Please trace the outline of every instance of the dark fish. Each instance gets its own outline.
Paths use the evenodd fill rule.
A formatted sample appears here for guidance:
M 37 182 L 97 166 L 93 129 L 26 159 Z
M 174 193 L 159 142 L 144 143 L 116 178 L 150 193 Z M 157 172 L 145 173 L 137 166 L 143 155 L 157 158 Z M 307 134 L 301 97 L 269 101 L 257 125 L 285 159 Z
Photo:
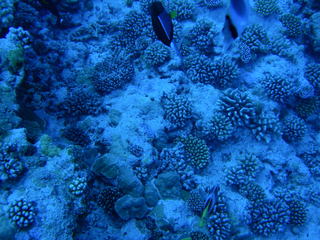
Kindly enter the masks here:
M 237 28 L 236 28 L 231 19 L 229 15 L 226 15 L 225 24 L 225 26 L 223 27 L 228 28 L 228 30 L 230 33 L 232 38 L 235 39 L 239 36 Z
M 165 45 L 170 46 L 171 43 L 173 39 L 173 27 L 172 20 L 170 16 L 166 11 L 163 6 L 161 2 L 157 1 L 152 3 L 150 9 L 152 21 L 153 29 L 158 39 L 164 43 Z
M 43 6 L 55 16 L 56 16 L 57 20 L 57 24 L 58 24 L 62 23 L 63 19 L 62 19 L 58 10 L 55 3 L 50 0 L 39 0 L 39 1 L 41 4 Z

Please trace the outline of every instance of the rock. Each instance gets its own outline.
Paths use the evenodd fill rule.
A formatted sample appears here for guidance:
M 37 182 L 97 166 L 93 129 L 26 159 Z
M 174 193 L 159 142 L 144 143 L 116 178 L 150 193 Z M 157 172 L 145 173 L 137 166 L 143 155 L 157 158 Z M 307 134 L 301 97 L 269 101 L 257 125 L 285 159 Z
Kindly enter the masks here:
M 15 228 L 10 222 L 8 218 L 4 216 L 0 216 L 0 239 L 3 240 L 14 240 L 15 238 L 16 229 Z
M 167 198 L 176 199 L 180 198 L 182 188 L 181 187 L 180 180 L 180 176 L 175 172 L 167 172 L 159 175 L 155 182 L 155 184 L 159 191 L 161 196 L 164 198 Z
M 134 218 L 143 218 L 146 214 L 148 210 L 146 203 L 144 198 L 140 197 L 136 198 L 128 194 L 127 194 L 116 201 L 115 206 L 115 210 L 118 215 L 124 220 L 128 220 Z
M 158 202 L 160 197 L 158 192 L 156 188 L 153 183 L 149 182 L 148 182 L 145 187 L 144 196 L 146 202 L 148 206 L 152 207 L 156 206 Z
M 136 177 L 132 169 L 124 166 L 123 165 L 120 169 L 120 173 L 117 186 L 121 189 L 121 191 L 125 193 L 130 194 L 135 197 L 142 196 L 144 189 L 144 187 L 140 180 Z

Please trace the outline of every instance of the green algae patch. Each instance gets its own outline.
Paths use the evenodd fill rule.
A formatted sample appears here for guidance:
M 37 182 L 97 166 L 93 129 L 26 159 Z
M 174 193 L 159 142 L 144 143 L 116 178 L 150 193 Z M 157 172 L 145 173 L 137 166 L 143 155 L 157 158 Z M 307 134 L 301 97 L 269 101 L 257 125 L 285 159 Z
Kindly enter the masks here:
M 58 156 L 60 153 L 61 149 L 56 146 L 52 143 L 52 139 L 48 135 L 44 134 L 46 135 L 41 136 L 40 141 L 40 150 L 43 155 L 50 157 Z

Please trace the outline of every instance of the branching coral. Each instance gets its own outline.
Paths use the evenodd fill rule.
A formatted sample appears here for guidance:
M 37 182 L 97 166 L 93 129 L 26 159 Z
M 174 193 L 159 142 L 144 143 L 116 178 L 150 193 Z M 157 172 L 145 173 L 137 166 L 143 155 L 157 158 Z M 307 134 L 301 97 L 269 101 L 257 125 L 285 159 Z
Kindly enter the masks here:
M 247 26 L 244 30 L 240 38 L 240 41 L 244 43 L 249 47 L 251 51 L 257 53 L 262 52 L 266 52 L 269 48 L 269 39 L 266 32 L 261 25 L 257 24 L 254 24 Z
M 305 70 L 305 74 L 304 74 L 306 78 L 319 93 L 320 89 L 320 64 L 314 63 L 312 63 L 307 65 Z
M 170 7 L 171 7 L 171 10 L 175 11 L 177 14 L 177 18 L 178 20 L 182 20 L 191 19 L 193 16 L 195 8 L 195 3 L 194 5 L 193 1 L 187 0 L 173 0 Z
M 72 127 L 65 128 L 63 131 L 62 136 L 63 136 L 70 141 L 77 145 L 84 146 L 82 147 L 89 145 L 91 141 L 89 136 L 82 128 L 71 126 Z
M 161 99 L 161 104 L 165 112 L 164 118 L 166 119 L 175 126 L 178 127 L 184 127 L 186 124 L 187 120 L 191 118 L 192 114 L 192 107 L 190 102 L 186 97 L 186 96 L 174 94 L 168 94 L 164 93 Z
M 306 132 L 307 128 L 306 123 L 301 119 L 295 116 L 289 116 L 289 117 L 285 119 L 283 129 L 283 136 L 286 141 L 291 142 L 296 142 L 302 139 L 304 136 Z
M 228 117 L 220 113 L 214 113 L 213 116 L 209 122 L 205 124 L 203 131 L 203 135 L 210 140 L 213 140 L 224 141 L 230 138 L 231 137 L 233 132 L 234 132 L 234 128 L 231 122 Z
M 289 37 L 296 38 L 302 35 L 302 23 L 300 18 L 292 14 L 285 14 L 280 17 L 280 20 L 283 26 L 284 26 L 286 30 L 285 32 Z
M 268 16 L 274 14 L 279 13 L 280 10 L 278 6 L 278 1 L 276 0 L 255 0 L 255 9 L 257 13 L 263 16 Z
M 109 186 L 100 192 L 97 198 L 97 202 L 99 206 L 103 208 L 106 213 L 110 214 L 114 213 L 114 206 L 116 201 L 123 195 L 118 188 Z
M 101 108 L 100 109 L 101 104 L 100 99 L 94 94 L 88 91 L 86 91 L 82 89 L 76 89 L 69 93 L 67 97 L 58 105 L 58 109 L 63 113 L 61 114 L 67 117 L 79 117 L 85 115 L 95 115 L 100 112 Z
M 218 103 L 219 107 L 219 111 L 229 118 L 233 125 L 238 126 L 247 126 L 250 122 L 250 120 L 254 118 L 256 114 L 256 110 L 254 105 L 252 101 L 246 92 L 242 92 L 238 89 L 227 89 L 224 93 L 224 95 L 220 98 Z
M 27 201 L 23 199 L 21 199 L 16 201 L 11 204 L 8 211 L 10 220 L 15 223 L 16 226 L 20 228 L 26 228 L 33 224 L 36 215 L 35 210 L 33 203 Z
M 264 112 L 263 110 L 263 112 L 259 114 L 254 118 L 252 120 L 248 126 L 248 127 L 252 132 L 257 140 L 260 141 L 270 142 L 271 138 L 275 135 L 276 135 L 280 136 L 282 133 L 279 119 L 277 115 L 271 112 Z
M 211 84 L 217 88 L 222 89 L 224 89 L 228 87 L 231 87 L 236 79 L 237 79 L 239 75 L 239 71 L 238 67 L 236 63 L 230 59 L 226 57 L 214 61 L 213 65 L 214 71 L 214 78 L 212 83 Z
M 201 190 L 197 189 L 196 189 L 192 191 L 191 190 L 189 197 L 187 201 L 188 208 L 193 212 L 198 215 L 201 215 L 205 207 L 205 200 L 204 195 Z
M 132 62 L 128 58 L 123 55 L 125 54 L 121 54 L 114 57 L 110 56 L 105 59 L 99 63 L 95 66 L 94 71 L 92 75 L 91 80 L 97 92 L 101 94 L 106 94 L 111 92 L 116 89 L 123 87 L 126 83 L 131 81 L 134 76 L 134 70 Z
M 290 220 L 290 212 L 288 206 L 284 203 L 280 201 L 264 201 L 260 202 L 252 202 L 252 205 L 250 207 L 250 215 L 251 217 L 250 222 L 250 226 L 251 230 L 255 233 L 266 237 L 272 235 L 270 234 L 278 233 L 284 230 L 286 224 L 288 224 Z
M 271 74 L 266 74 L 264 78 L 261 81 L 261 83 L 268 96 L 273 100 L 282 103 L 286 102 L 288 99 L 293 93 L 293 84 L 288 80 L 280 76 Z
M 205 56 L 196 54 L 196 55 L 190 54 L 192 55 L 190 55 L 184 59 L 184 64 L 186 71 L 187 76 L 194 82 L 196 83 L 198 82 L 207 84 L 211 84 L 214 80 L 215 79 L 214 70 L 215 68 L 213 63 L 210 59 Z
M 190 31 L 187 37 L 192 46 L 202 53 L 207 54 L 208 54 L 212 53 L 214 44 L 214 38 L 218 33 L 218 32 L 217 28 L 213 22 L 207 20 L 201 19 L 196 22 L 196 23 Z
M 4 145 L 6 146 L 1 146 L 0 153 L 0 169 L 6 174 L 9 179 L 13 179 L 16 178 L 22 174 L 24 169 L 24 165 L 22 161 L 19 156 L 18 150 L 15 145 L 10 145 L 8 146 Z
M 209 161 L 209 150 L 204 140 L 201 139 L 190 135 L 191 136 L 189 136 L 185 138 L 179 138 L 179 142 L 180 141 L 183 143 L 185 152 L 187 157 L 187 162 L 189 162 L 194 168 L 198 169 L 202 169 L 206 167 L 208 165 Z
M 157 41 L 150 45 L 144 52 L 144 58 L 146 62 L 148 65 L 156 67 L 161 65 L 163 64 L 170 59 L 170 49 L 159 41 Z
M 226 203 L 224 197 L 220 191 L 219 191 L 216 197 L 216 199 L 213 207 L 214 211 L 213 212 L 210 216 L 208 220 L 207 226 L 212 239 L 226 240 L 229 239 L 231 231 L 231 222 L 228 211 Z

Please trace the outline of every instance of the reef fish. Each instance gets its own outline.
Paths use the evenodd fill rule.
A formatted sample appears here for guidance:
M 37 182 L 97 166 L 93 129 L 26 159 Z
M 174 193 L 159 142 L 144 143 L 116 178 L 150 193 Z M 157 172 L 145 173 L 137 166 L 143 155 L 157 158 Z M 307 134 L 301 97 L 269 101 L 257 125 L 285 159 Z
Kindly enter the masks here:
M 42 6 L 46 8 L 49 11 L 55 16 L 56 16 L 57 20 L 57 24 L 58 24 L 62 23 L 63 19 L 62 19 L 60 14 L 57 8 L 56 3 L 55 3 L 51 0 L 38 0 Z
M 161 42 L 170 47 L 171 43 L 173 39 L 173 26 L 172 19 L 168 13 L 163 6 L 161 2 L 157 1 L 151 4 L 150 9 L 152 21 L 153 29 L 157 37 Z
M 227 49 L 228 49 L 233 41 L 234 40 L 242 33 L 246 25 L 248 24 L 250 12 L 249 14 L 249 5 L 248 0 L 230 0 L 228 11 L 226 14 L 225 18 L 225 22 L 223 30 L 223 32 L 225 40 L 225 45 Z

